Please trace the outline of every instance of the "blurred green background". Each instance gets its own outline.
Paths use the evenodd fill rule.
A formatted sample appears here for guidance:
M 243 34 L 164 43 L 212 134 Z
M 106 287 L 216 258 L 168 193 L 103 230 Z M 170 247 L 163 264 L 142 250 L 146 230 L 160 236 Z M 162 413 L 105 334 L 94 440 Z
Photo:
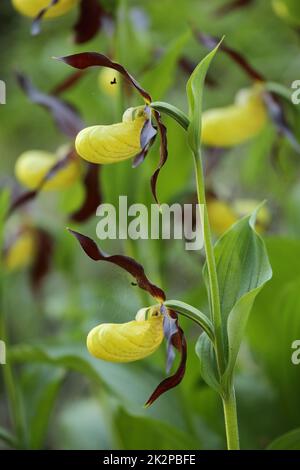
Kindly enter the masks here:
M 225 449 L 225 438 L 220 398 L 202 381 L 194 346 L 200 331 L 188 321 L 182 321 L 188 341 L 188 359 L 186 376 L 179 387 L 163 396 L 148 410 L 142 405 L 164 375 L 165 347 L 144 361 L 127 365 L 105 363 L 88 356 L 85 344 L 87 332 L 100 321 L 123 322 L 131 320 L 139 308 L 153 302 L 141 297 L 124 272 L 105 264 L 93 263 L 85 257 L 65 228 L 69 225 L 95 238 L 96 216 L 80 227 L 68 221 L 67 213 L 81 199 L 81 187 L 57 193 L 40 194 L 36 200 L 9 220 L 4 233 L 9 234 L 25 220 L 50 232 L 54 240 L 51 268 L 38 295 L 32 293 L 27 269 L 12 273 L 5 277 L 2 302 L 9 339 L 8 354 L 15 375 L 18 429 L 23 447 L 57 449 Z M 30 20 L 19 15 L 7 0 L 1 3 L 0 22 L 1 59 L 0 78 L 7 83 L 7 104 L 0 107 L 0 145 L 1 185 L 13 184 L 15 162 L 20 153 L 30 149 L 55 150 L 68 140 L 58 131 L 48 112 L 30 102 L 16 84 L 15 70 L 25 72 L 40 89 L 48 92 L 70 74 L 71 69 L 52 58 L 86 50 L 102 52 L 119 61 L 149 90 L 155 100 L 166 100 L 186 111 L 185 84 L 189 76 L 177 63 L 183 57 L 197 64 L 208 51 L 191 35 L 191 25 L 204 32 L 225 37 L 226 43 L 242 53 L 267 79 L 290 87 L 293 81 L 300 78 L 300 32 L 275 14 L 270 1 L 255 1 L 249 6 L 222 16 L 214 14 L 226 1 L 179 0 L 108 2 L 113 18 L 91 42 L 74 46 L 71 29 L 77 15 L 74 10 L 63 17 L 43 22 L 42 33 L 36 37 L 30 37 Z M 242 448 L 263 449 L 276 437 L 300 426 L 300 367 L 291 364 L 291 342 L 300 338 L 300 210 L 300 157 L 285 139 L 278 138 L 273 124 L 269 123 L 256 138 L 219 156 L 206 182 L 220 200 L 232 201 L 242 198 L 266 200 L 271 216 L 271 223 L 264 236 L 275 276 L 258 296 L 251 314 L 247 333 L 238 362 L 236 385 Z M 165 289 L 168 297 L 182 300 L 208 310 L 201 272 L 203 260 L 199 254 L 186 252 L 182 242 L 142 241 L 126 246 L 117 241 L 105 241 L 101 245 L 110 253 L 123 252 L 134 254 L 143 265 L 150 278 Z M 119 122 L 124 108 L 143 104 L 137 93 L 126 95 L 122 107 L 115 97 L 108 96 L 98 83 L 99 69 L 88 71 L 78 83 L 63 95 L 77 108 L 88 125 Z M 158 186 L 159 200 L 169 203 L 186 200 L 194 193 L 193 167 L 184 132 L 171 119 L 164 119 L 168 129 L 169 159 L 162 171 Z M 149 180 L 159 158 L 157 143 L 142 166 L 133 170 L 128 160 L 116 167 L 106 166 L 101 173 L 101 185 L 105 202 L 115 202 L 119 194 L 127 194 L 132 201 L 152 203 Z M 209 74 L 216 84 L 205 88 L 204 109 L 231 104 L 238 89 L 252 85 L 250 79 L 224 54 L 218 53 Z M 6 432 L 13 433 L 2 377 L 5 365 L 1 369 L 0 437 L 4 436 L 0 446 L 7 447 Z M 289 116 L 295 134 L 300 136 L 297 111 Z

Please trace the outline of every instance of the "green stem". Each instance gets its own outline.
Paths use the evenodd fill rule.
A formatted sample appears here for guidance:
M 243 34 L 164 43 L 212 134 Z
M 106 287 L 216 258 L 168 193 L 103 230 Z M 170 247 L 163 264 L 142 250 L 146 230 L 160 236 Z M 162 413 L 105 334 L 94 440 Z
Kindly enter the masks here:
M 209 298 L 212 316 L 214 339 L 213 343 L 215 349 L 218 371 L 221 378 L 225 370 L 225 352 L 223 340 L 221 311 L 219 289 L 215 258 L 206 203 L 205 186 L 200 144 L 200 137 L 197 141 L 196 148 L 193 152 L 199 208 L 202 225 L 207 267 L 209 283 Z M 239 438 L 237 418 L 236 403 L 234 388 L 232 387 L 229 394 L 222 396 L 227 442 L 228 449 L 239 449 Z M 153 102 L 151 107 L 170 116 L 174 119 L 186 130 L 189 128 L 190 122 L 188 117 L 180 110 L 176 107 L 168 103 L 160 102 Z M 200 317 L 196 321 L 200 323 Z
M 214 329 L 212 324 L 208 317 L 199 310 L 192 306 L 183 302 L 175 300 L 168 300 L 164 302 L 165 306 L 174 310 L 178 313 L 190 319 L 200 326 L 204 330 L 214 344 L 215 338 L 214 333 Z
M 158 102 L 152 102 L 150 106 L 154 109 L 160 112 L 162 112 L 166 114 L 174 119 L 186 130 L 187 130 L 190 123 L 189 119 L 185 113 L 183 112 L 178 108 L 173 105 L 169 104 L 169 103 L 157 101 Z
M 194 160 L 198 200 L 203 233 L 205 251 L 209 282 L 209 297 L 212 314 L 212 320 L 214 325 L 215 335 L 215 345 L 218 367 L 220 375 L 224 372 L 225 367 L 224 356 L 224 351 L 222 331 L 222 324 L 218 283 L 214 252 L 207 210 L 206 201 L 204 179 L 200 148 L 197 153 L 194 154 Z
M 219 375 L 221 377 L 225 370 L 225 353 L 223 341 L 222 324 L 219 289 L 216 265 L 210 227 L 206 203 L 205 188 L 201 152 L 199 147 L 198 152 L 194 154 L 194 159 L 197 188 L 198 200 L 200 207 L 200 215 L 203 227 L 203 234 L 209 282 L 209 297 L 212 315 L 212 321 L 214 326 L 215 340 L 214 344 Z M 222 398 L 227 442 L 227 446 L 228 450 L 235 450 L 239 449 L 239 439 L 237 417 L 235 393 L 233 387 L 229 394 Z
M 225 424 L 227 442 L 227 446 L 228 450 L 240 450 L 239 441 L 239 437 L 237 416 L 236 401 L 234 387 L 232 387 L 231 391 L 228 397 L 223 398 L 223 405 Z

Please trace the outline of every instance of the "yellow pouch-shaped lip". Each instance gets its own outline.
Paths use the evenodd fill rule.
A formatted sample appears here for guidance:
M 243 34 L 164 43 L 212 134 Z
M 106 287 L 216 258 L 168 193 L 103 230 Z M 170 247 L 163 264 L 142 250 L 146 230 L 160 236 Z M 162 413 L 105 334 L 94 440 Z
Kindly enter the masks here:
M 144 358 L 152 354 L 157 350 L 164 338 L 163 327 L 163 316 L 159 315 L 145 320 L 136 320 L 121 324 L 101 324 L 92 329 L 88 335 L 87 340 L 87 347 L 91 355 L 103 360 L 112 362 L 123 363 L 136 361 Z
M 36 17 L 41 10 L 49 5 L 50 0 L 12 0 L 12 3 L 15 9 L 20 13 L 25 16 L 32 17 L 32 18 Z M 60 16 L 65 14 L 77 4 L 79 0 L 60 0 L 59 2 L 48 10 L 44 16 L 44 18 L 52 18 Z
M 9 247 L 5 253 L 4 258 L 4 265 L 8 271 L 16 271 L 24 268 L 30 265 L 33 260 L 35 254 L 36 248 L 36 241 L 34 231 L 30 230 L 24 230 Z
M 260 132 L 264 126 L 267 120 L 267 112 L 260 94 L 262 88 L 258 86 L 248 90 L 242 90 L 238 93 L 234 104 L 226 107 L 211 109 L 204 112 L 202 116 L 202 128 L 201 139 L 203 144 L 218 147 L 231 147 L 242 143 L 250 139 Z
M 84 159 L 90 162 L 102 164 L 116 163 L 136 156 L 142 150 L 140 142 L 141 133 L 146 119 L 142 116 L 132 121 L 123 122 L 111 125 L 101 125 L 89 127 L 83 130 L 77 135 L 75 143 L 77 153 Z
M 57 155 L 47 152 L 39 150 L 33 150 L 22 153 L 17 160 L 15 167 L 15 173 L 17 178 L 23 185 L 29 189 L 37 189 L 49 171 L 56 163 L 60 159 Z M 59 171 L 43 185 L 42 190 L 57 190 L 64 189 L 74 183 L 80 177 L 80 162 L 78 158 L 73 158 L 64 166 Z

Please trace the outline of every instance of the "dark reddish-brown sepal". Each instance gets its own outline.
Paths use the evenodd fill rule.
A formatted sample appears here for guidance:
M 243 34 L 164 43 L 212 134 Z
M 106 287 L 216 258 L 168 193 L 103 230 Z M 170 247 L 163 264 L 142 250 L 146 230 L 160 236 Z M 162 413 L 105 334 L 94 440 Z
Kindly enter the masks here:
M 56 96 L 50 95 L 40 91 L 34 86 L 27 76 L 18 72 L 16 75 L 18 83 L 30 100 L 30 101 L 47 109 L 51 114 L 59 129 L 67 136 L 73 138 L 84 128 L 84 124 L 79 115 L 73 106 Z
M 221 16 L 225 15 L 239 9 L 244 8 L 250 6 L 253 2 L 255 0 L 231 0 L 220 7 L 215 11 L 216 15 Z
M 31 285 L 34 292 L 37 293 L 41 287 L 43 280 L 50 270 L 53 251 L 54 245 L 54 241 L 51 235 L 45 230 L 41 228 L 37 228 L 35 231 L 36 251 L 34 261 L 31 267 L 30 274 Z
M 165 294 L 162 289 L 151 283 L 147 277 L 141 264 L 140 264 L 132 258 L 124 255 L 109 255 L 103 252 L 91 238 L 73 230 L 68 229 L 71 234 L 73 234 L 80 244 L 85 253 L 94 261 L 105 261 L 117 265 L 126 271 L 134 277 L 139 287 L 147 292 L 158 301 L 163 302 L 165 299 Z
M 110 16 L 105 10 L 101 4 L 96 0 L 81 0 L 80 5 L 79 12 L 79 16 L 77 21 L 73 28 L 75 33 L 74 38 L 74 42 L 78 44 L 84 43 L 90 40 L 96 36 L 100 30 L 102 25 L 102 21 L 105 17 Z
M 102 201 L 102 197 L 101 190 L 99 184 L 99 174 L 101 167 L 101 165 L 90 163 L 88 162 L 85 176 L 83 181 L 85 192 L 85 197 L 81 207 L 77 210 L 71 215 L 70 219 L 75 222 L 83 222 L 89 219 L 93 215 L 94 215 L 98 207 Z
M 234 49 L 226 45 L 223 40 L 220 44 L 221 39 L 199 31 L 193 28 L 193 32 L 196 39 L 202 44 L 209 49 L 214 49 L 219 43 L 219 49 L 229 56 L 252 80 L 261 81 L 265 81 L 264 76 L 258 70 L 253 67 L 243 55 Z
M 96 52 L 85 52 L 63 57 L 58 57 L 55 59 L 62 61 L 71 66 L 78 69 L 82 70 L 90 67 L 97 66 L 110 68 L 115 70 L 119 72 L 140 94 L 146 102 L 146 103 L 150 103 L 152 100 L 150 94 L 142 88 L 142 87 L 134 77 L 120 64 L 111 60 L 111 59 L 104 55 Z
M 269 115 L 271 119 L 275 125 L 277 129 L 279 134 L 285 136 L 288 140 L 296 152 L 300 154 L 300 145 L 295 134 L 289 125 L 285 116 L 284 110 L 282 105 L 279 99 L 272 93 L 265 91 L 263 97 L 264 97 L 264 101 L 267 107 Z
M 163 123 L 162 124 L 160 113 L 155 110 L 154 115 L 157 125 L 160 138 L 160 158 L 158 166 L 151 178 L 151 188 L 154 199 L 159 204 L 157 193 L 157 182 L 159 174 L 162 168 L 166 162 L 168 157 L 167 136 L 167 130 Z
M 148 407 L 163 394 L 180 384 L 184 376 L 186 368 L 187 352 L 187 345 L 184 333 L 180 326 L 179 326 L 176 312 L 169 310 L 167 311 L 169 312 L 164 314 L 170 316 L 169 325 L 166 329 L 166 326 L 164 330 L 169 335 L 168 342 L 168 355 L 171 354 L 171 360 L 173 360 L 173 355 L 171 347 L 175 348 L 179 351 L 180 355 L 180 362 L 178 367 L 175 373 L 169 377 L 165 379 L 159 384 L 146 402 L 145 407 Z

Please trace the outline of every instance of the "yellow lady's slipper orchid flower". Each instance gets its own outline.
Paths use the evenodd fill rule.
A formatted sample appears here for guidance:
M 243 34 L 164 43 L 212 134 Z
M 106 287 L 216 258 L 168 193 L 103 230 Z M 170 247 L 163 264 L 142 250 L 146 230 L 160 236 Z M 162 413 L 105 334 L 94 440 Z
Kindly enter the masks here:
M 259 201 L 252 199 L 238 199 L 233 202 L 232 208 L 235 212 L 239 218 L 252 213 L 259 205 Z M 271 221 L 271 215 L 269 210 L 266 205 L 262 205 L 259 210 L 257 214 L 256 223 L 256 229 L 259 233 L 263 233 L 269 225 Z
M 26 187 L 33 190 L 37 189 L 49 171 L 62 157 L 62 156 L 39 150 L 30 150 L 21 154 L 17 160 L 15 167 L 15 173 L 18 180 Z M 43 185 L 42 190 L 57 190 L 64 189 L 72 185 L 80 176 L 80 161 L 76 158 L 72 158 Z
M 36 250 L 36 243 L 35 234 L 33 230 L 28 229 L 21 232 L 6 250 L 4 256 L 4 265 L 8 271 L 17 271 L 27 267 L 30 265 L 34 258 Z
M 128 159 L 132 158 L 141 152 L 141 142 L 140 144 L 141 133 L 147 117 L 143 110 L 144 106 L 139 108 L 131 108 L 124 113 L 122 122 L 117 124 L 92 126 L 82 130 L 76 137 L 75 145 L 77 153 L 84 159 L 93 163 L 106 164 L 119 162 Z
M 227 230 L 240 218 L 250 214 L 258 207 L 259 201 L 248 199 L 238 199 L 231 203 L 226 202 L 216 198 L 212 198 L 207 201 L 208 218 L 209 217 L 211 228 L 215 235 L 220 236 Z M 271 222 L 271 216 L 267 206 L 261 206 L 258 212 L 256 220 L 256 229 L 259 233 L 263 233 Z
M 87 347 L 91 355 L 102 360 L 121 363 L 137 361 L 150 355 L 156 351 L 162 342 L 164 337 L 163 326 L 163 316 L 160 312 L 159 307 L 153 307 L 149 309 L 143 309 L 138 312 L 135 320 L 121 324 L 101 324 L 92 329 L 88 335 L 87 340 Z
M 32 18 L 36 17 L 41 10 L 49 5 L 50 0 L 12 0 L 12 3 L 15 9 L 20 13 L 25 16 L 32 17 Z M 45 14 L 44 18 L 52 18 L 64 15 L 66 13 L 70 10 L 77 4 L 79 0 L 60 0 L 57 4 L 50 8 Z
M 228 203 L 217 199 L 209 199 L 207 203 L 207 208 L 210 225 L 212 230 L 215 235 L 220 236 L 228 229 L 237 221 L 237 217 L 235 213 Z
M 117 96 L 120 85 L 120 76 L 118 72 L 112 69 L 108 68 L 102 68 L 99 73 L 98 78 L 98 83 L 101 90 L 107 95 L 111 97 L 113 97 Z
M 261 131 L 267 121 L 267 111 L 261 96 L 262 90 L 261 85 L 257 84 L 251 88 L 240 90 L 236 97 L 234 104 L 226 107 L 211 109 L 204 112 L 202 116 L 202 128 L 201 139 L 203 144 L 216 147 L 229 147 L 238 145 L 252 138 Z
M 300 23 L 300 4 L 299 0 L 272 0 L 272 5 L 273 9 L 278 16 L 289 23 L 293 25 L 299 25 Z

